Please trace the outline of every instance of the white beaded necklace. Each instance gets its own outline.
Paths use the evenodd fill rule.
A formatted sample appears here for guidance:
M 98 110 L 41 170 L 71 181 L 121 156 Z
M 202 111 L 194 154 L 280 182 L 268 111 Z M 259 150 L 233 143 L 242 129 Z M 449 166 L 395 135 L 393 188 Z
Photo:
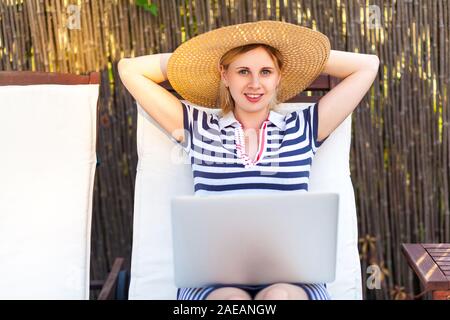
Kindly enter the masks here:
M 250 168 L 256 165 L 262 159 L 264 154 L 266 150 L 266 130 L 269 120 L 265 120 L 262 125 L 259 134 L 259 143 L 257 155 L 253 161 L 245 152 L 245 142 L 244 131 L 242 126 L 238 121 L 238 125 L 235 129 L 235 138 L 237 154 L 238 158 L 242 160 L 245 168 Z

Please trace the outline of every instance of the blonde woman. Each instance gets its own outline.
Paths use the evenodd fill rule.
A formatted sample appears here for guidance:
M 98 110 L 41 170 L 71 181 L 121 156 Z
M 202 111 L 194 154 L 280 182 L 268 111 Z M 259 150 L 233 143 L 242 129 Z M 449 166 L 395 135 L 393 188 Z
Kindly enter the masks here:
M 126 59 L 119 61 L 119 73 L 125 86 L 148 114 L 179 142 L 189 155 L 193 171 L 195 195 L 205 195 L 222 193 L 307 191 L 310 166 L 317 149 L 357 106 L 373 83 L 379 66 L 378 56 L 330 50 L 329 38 L 319 32 L 289 23 L 274 21 L 260 21 L 223 27 L 195 37 L 179 46 L 174 52 Z M 331 299 L 325 284 L 283 283 L 271 283 L 263 285 L 227 285 L 221 283 L 201 288 L 178 288 L 177 299 L 223 299 L 258 300 L 279 299 L 322 300 Z M 317 102 L 304 110 L 283 115 L 273 110 L 276 105 L 296 95 L 310 85 L 322 73 L 344 79 Z M 174 88 L 188 102 L 183 102 L 157 84 L 168 79 Z M 203 111 L 198 106 L 222 109 L 219 115 Z

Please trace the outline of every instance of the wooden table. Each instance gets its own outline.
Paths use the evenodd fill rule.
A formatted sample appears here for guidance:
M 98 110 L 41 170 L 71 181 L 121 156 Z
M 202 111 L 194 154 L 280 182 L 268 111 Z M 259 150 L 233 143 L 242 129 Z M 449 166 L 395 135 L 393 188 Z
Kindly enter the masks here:
M 450 300 L 450 243 L 442 244 L 402 244 L 402 252 L 406 257 L 409 264 L 415 272 L 424 288 L 425 291 L 432 292 L 433 300 Z

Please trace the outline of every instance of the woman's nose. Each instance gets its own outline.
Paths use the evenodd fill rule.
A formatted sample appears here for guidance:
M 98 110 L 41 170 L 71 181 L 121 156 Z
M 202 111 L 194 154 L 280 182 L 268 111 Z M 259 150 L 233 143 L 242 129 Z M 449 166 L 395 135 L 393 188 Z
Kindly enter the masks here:
M 259 87 L 260 85 L 259 77 L 257 76 L 253 76 L 251 79 L 250 86 L 253 87 Z

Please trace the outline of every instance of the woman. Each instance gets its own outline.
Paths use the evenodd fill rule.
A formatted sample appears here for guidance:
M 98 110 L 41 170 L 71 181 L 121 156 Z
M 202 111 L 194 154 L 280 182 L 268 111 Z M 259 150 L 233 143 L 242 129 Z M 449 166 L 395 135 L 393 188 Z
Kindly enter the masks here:
M 173 54 L 153 55 L 120 60 L 119 71 L 123 83 L 148 114 L 153 118 L 179 142 L 190 157 L 193 171 L 195 195 L 239 192 L 275 192 L 297 190 L 307 191 L 310 166 L 314 154 L 328 136 L 356 107 L 370 87 L 377 73 L 379 62 L 375 55 L 359 54 L 330 50 L 329 38 L 316 31 L 288 23 L 273 21 L 259 21 L 220 28 L 195 37 L 179 46 Z M 244 300 L 279 299 L 331 299 L 324 284 L 276 283 L 256 286 L 239 285 L 233 286 L 218 284 L 201 288 L 179 288 L 177 299 L 240 299 Z M 344 79 L 329 92 L 317 103 L 303 110 L 283 115 L 272 110 L 279 103 L 287 100 L 305 89 L 321 72 Z M 174 89 L 188 101 L 203 107 L 221 108 L 223 112 L 219 115 L 206 112 L 186 102 L 182 102 L 156 83 L 169 79 Z

